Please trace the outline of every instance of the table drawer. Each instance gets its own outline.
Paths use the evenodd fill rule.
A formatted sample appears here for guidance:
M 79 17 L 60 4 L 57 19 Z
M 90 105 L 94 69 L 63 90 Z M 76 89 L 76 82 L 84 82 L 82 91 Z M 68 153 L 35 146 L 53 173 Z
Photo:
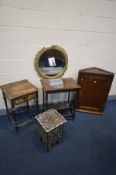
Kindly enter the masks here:
M 36 97 L 36 93 L 31 94 L 25 95 L 16 99 L 14 99 L 14 104 L 17 105 L 32 99 L 35 99 Z

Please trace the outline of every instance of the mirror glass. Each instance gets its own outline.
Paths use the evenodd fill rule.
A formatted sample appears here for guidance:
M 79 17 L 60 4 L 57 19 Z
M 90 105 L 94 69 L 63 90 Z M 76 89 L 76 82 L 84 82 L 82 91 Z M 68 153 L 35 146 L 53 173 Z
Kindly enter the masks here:
M 66 70 L 67 68 L 68 58 L 65 50 L 59 46 L 53 45 L 53 46 L 45 48 L 45 47 L 40 50 L 37 54 L 35 58 L 35 68 L 39 76 L 41 76 L 43 78 L 47 78 L 49 79 L 54 78 L 58 78 L 62 76 Z

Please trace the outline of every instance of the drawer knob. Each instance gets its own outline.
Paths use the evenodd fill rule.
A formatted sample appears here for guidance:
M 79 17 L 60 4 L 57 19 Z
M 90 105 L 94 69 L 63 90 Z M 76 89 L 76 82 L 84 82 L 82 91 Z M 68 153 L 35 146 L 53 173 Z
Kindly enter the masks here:
M 95 81 L 94 79 L 93 83 L 97 83 L 96 79 Z

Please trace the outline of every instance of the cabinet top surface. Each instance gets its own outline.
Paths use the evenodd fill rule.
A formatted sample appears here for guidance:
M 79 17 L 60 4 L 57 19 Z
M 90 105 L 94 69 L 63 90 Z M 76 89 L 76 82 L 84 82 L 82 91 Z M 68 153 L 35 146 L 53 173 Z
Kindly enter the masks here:
M 43 79 L 41 80 L 42 86 L 44 91 L 48 92 L 61 91 L 76 90 L 80 88 L 81 88 L 80 85 L 77 84 L 76 81 L 71 78 L 64 78 L 62 79 L 63 83 L 63 87 L 59 88 L 50 86 L 49 84 L 49 80 L 45 79 Z
M 15 98 L 20 97 L 24 95 L 32 93 L 37 91 L 38 90 L 37 87 L 35 87 L 32 83 L 27 80 L 23 80 L 19 81 L 3 85 L 0 87 L 4 93 L 10 100 Z
M 79 71 L 85 73 L 89 73 L 90 75 L 90 73 L 94 74 L 105 75 L 109 75 L 114 76 L 114 73 L 108 71 L 100 68 L 94 67 L 89 67 L 91 68 L 82 69 Z

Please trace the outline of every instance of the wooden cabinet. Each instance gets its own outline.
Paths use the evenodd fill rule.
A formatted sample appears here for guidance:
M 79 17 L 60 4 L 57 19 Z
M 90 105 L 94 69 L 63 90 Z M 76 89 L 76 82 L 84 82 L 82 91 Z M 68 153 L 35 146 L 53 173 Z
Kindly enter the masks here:
M 106 101 L 110 90 L 114 75 L 114 73 L 98 68 L 94 67 L 90 67 L 92 68 L 83 69 L 79 71 L 77 83 L 81 86 L 81 88 L 80 92 L 76 98 L 76 106 L 75 104 L 76 109 L 75 109 L 76 111 L 87 112 L 98 114 L 103 114 L 105 103 Z

